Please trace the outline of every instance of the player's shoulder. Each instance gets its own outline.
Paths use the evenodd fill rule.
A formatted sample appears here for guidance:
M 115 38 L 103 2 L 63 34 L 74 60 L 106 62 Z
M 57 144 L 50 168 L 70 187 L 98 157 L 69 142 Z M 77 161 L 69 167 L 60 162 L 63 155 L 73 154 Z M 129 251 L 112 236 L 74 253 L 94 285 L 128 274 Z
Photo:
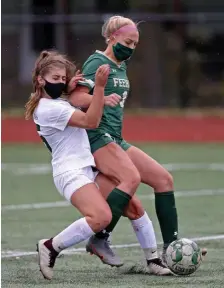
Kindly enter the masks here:
M 91 67 L 98 67 L 104 64 L 107 64 L 108 62 L 107 56 L 106 58 L 101 51 L 96 50 L 95 53 L 94 53 L 88 57 L 88 58 L 83 65 L 83 69 L 84 69 Z
M 70 105 L 68 101 L 67 100 L 63 98 L 51 99 L 45 98 L 41 98 L 39 102 L 38 108 L 39 106 L 42 109 L 46 109 L 53 108 L 54 110 L 54 107 L 68 106 Z
M 35 123 L 41 126 L 44 125 L 44 126 L 49 125 L 50 127 L 50 123 L 54 122 L 61 117 L 63 118 L 63 114 L 64 115 L 71 112 L 71 109 L 74 110 L 76 109 L 72 107 L 67 100 L 61 98 L 55 99 L 51 99 L 41 98 L 35 110 L 34 109 L 33 118 Z
M 39 102 L 35 110 L 35 114 L 40 115 L 43 113 L 44 113 L 48 110 L 49 110 L 52 105 L 52 101 L 50 99 L 42 98 L 39 101 Z
M 56 114 L 65 106 L 70 106 L 70 105 L 67 100 L 65 100 L 61 98 L 57 99 L 53 99 L 41 98 L 34 112 L 37 117 L 46 118 L 50 115 L 48 114 Z

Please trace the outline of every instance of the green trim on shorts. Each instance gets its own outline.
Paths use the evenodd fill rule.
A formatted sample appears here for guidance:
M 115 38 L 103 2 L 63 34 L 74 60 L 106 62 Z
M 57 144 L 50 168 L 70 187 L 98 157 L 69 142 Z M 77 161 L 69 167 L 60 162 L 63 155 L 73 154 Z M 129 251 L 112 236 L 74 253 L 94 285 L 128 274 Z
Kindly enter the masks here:
M 89 138 L 91 149 L 92 154 L 99 149 L 103 147 L 112 142 L 116 143 L 117 144 L 125 151 L 129 149 L 132 145 L 127 142 L 121 138 L 121 139 L 113 137 L 110 134 L 106 133 L 101 133 L 103 134 L 99 134 L 97 138 L 95 136 L 93 141 L 91 141 L 91 137 Z
M 119 144 L 124 151 L 127 151 L 132 145 L 124 140 L 122 139 L 121 143 Z

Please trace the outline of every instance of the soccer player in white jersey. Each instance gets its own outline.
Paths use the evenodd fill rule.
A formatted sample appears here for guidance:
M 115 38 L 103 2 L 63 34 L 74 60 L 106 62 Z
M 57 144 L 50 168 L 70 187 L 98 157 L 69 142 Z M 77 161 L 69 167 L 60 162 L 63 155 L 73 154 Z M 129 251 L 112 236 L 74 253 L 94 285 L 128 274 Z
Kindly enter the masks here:
M 60 97 L 66 89 L 74 89 L 78 81 L 83 80 L 82 75 L 78 75 L 69 80 L 74 73 L 73 65 L 63 56 L 55 52 L 51 52 L 43 51 L 36 63 L 33 76 L 34 91 L 26 105 L 26 119 L 33 118 L 40 136 L 52 154 L 52 162 L 54 182 L 59 192 L 74 206 L 83 214 L 84 218 L 80 219 L 72 224 L 52 239 L 43 239 L 38 242 L 37 246 L 39 254 L 39 263 L 41 272 L 46 279 L 52 279 L 53 275 L 53 269 L 56 258 L 61 251 L 66 248 L 76 244 L 90 237 L 97 232 L 105 228 L 111 221 L 111 210 L 107 203 L 103 198 L 109 198 L 110 191 L 116 186 L 112 181 L 100 173 L 98 174 L 96 179 L 91 167 L 95 165 L 90 149 L 89 142 L 85 130 L 80 128 L 92 128 L 98 126 L 102 113 L 103 105 L 116 106 L 121 98 L 117 95 L 107 96 L 107 102 L 104 98 L 104 87 L 106 84 L 109 71 L 107 65 L 101 66 L 96 73 L 95 84 L 93 99 L 87 113 L 84 113 L 70 105 L 65 98 Z M 119 195 L 119 188 L 118 191 L 118 196 L 122 196 L 120 200 L 120 206 L 116 204 L 114 208 L 122 210 L 123 215 L 129 217 L 136 232 L 137 237 L 145 253 L 151 259 L 157 259 L 156 242 L 154 230 L 150 218 L 146 224 L 135 220 L 135 211 L 132 204 L 139 200 L 134 196 L 129 203 L 129 201 L 132 195 Z M 165 275 L 169 273 L 168 269 L 164 269 L 152 261 L 150 267 L 150 272 L 154 274 Z M 94 180 L 99 184 L 100 190 L 98 190 L 94 184 Z M 114 266 L 120 266 L 117 264 L 114 262 Z M 68 88 L 65 84 L 69 82 Z M 107 263 L 108 259 L 103 260 Z
M 33 81 L 34 91 L 26 105 L 26 119 L 33 117 L 35 123 L 39 134 L 52 153 L 52 163 L 54 182 L 59 192 L 79 210 L 83 217 L 73 223 L 60 233 L 51 239 L 43 239 L 38 242 L 37 247 L 39 255 L 39 262 L 40 270 L 45 278 L 50 280 L 53 276 L 53 268 L 56 258 L 61 251 L 86 239 L 103 229 L 111 222 L 112 215 L 109 206 L 94 183 L 95 176 L 92 170 L 92 166 L 95 166 L 94 159 L 91 153 L 88 139 L 85 128 L 90 128 L 97 127 L 101 119 L 104 103 L 104 88 L 107 82 L 109 71 L 108 65 L 103 65 L 97 70 L 95 91 L 92 104 L 86 113 L 83 112 L 73 107 L 65 100 L 60 97 L 66 89 L 67 75 L 71 72 L 72 64 L 63 56 L 58 53 L 43 51 L 36 62 L 33 77 Z M 73 81 L 73 87 L 75 82 L 82 79 L 82 75 L 77 75 Z

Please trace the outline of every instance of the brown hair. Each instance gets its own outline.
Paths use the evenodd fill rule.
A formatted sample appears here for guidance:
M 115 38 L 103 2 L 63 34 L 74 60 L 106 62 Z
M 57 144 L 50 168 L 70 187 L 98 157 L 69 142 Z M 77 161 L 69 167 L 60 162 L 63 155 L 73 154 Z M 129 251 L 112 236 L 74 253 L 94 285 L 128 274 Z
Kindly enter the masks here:
M 67 84 L 70 80 L 75 74 L 76 67 L 75 66 L 72 62 L 68 60 L 66 56 L 62 55 L 56 51 L 42 51 L 39 56 L 35 63 L 34 69 L 32 75 L 32 79 L 33 87 L 34 91 L 29 98 L 29 99 L 25 106 L 25 119 L 27 120 L 31 118 L 35 109 L 37 106 L 42 96 L 43 89 L 37 80 L 39 75 L 43 76 L 47 74 L 51 68 L 55 67 L 64 68 L 66 69 L 66 79 Z
M 110 36 L 116 32 L 116 31 L 125 26 L 129 25 L 133 25 L 137 28 L 138 23 L 137 25 L 132 19 L 128 18 L 122 16 L 116 15 L 118 16 L 113 16 L 108 19 L 104 24 L 102 27 L 102 35 L 105 39 L 107 44 L 109 42 L 110 38 Z

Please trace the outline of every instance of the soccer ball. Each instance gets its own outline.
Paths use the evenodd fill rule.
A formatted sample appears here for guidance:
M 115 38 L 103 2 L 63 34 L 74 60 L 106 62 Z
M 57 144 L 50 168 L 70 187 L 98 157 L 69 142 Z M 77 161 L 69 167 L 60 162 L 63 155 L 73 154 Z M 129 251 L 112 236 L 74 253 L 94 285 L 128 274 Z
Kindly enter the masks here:
M 171 243 L 168 247 L 166 251 L 166 259 L 167 265 L 172 272 L 177 275 L 189 275 L 195 272 L 199 267 L 202 261 L 202 256 L 201 251 L 197 244 L 193 241 L 185 238 L 182 238 Z

